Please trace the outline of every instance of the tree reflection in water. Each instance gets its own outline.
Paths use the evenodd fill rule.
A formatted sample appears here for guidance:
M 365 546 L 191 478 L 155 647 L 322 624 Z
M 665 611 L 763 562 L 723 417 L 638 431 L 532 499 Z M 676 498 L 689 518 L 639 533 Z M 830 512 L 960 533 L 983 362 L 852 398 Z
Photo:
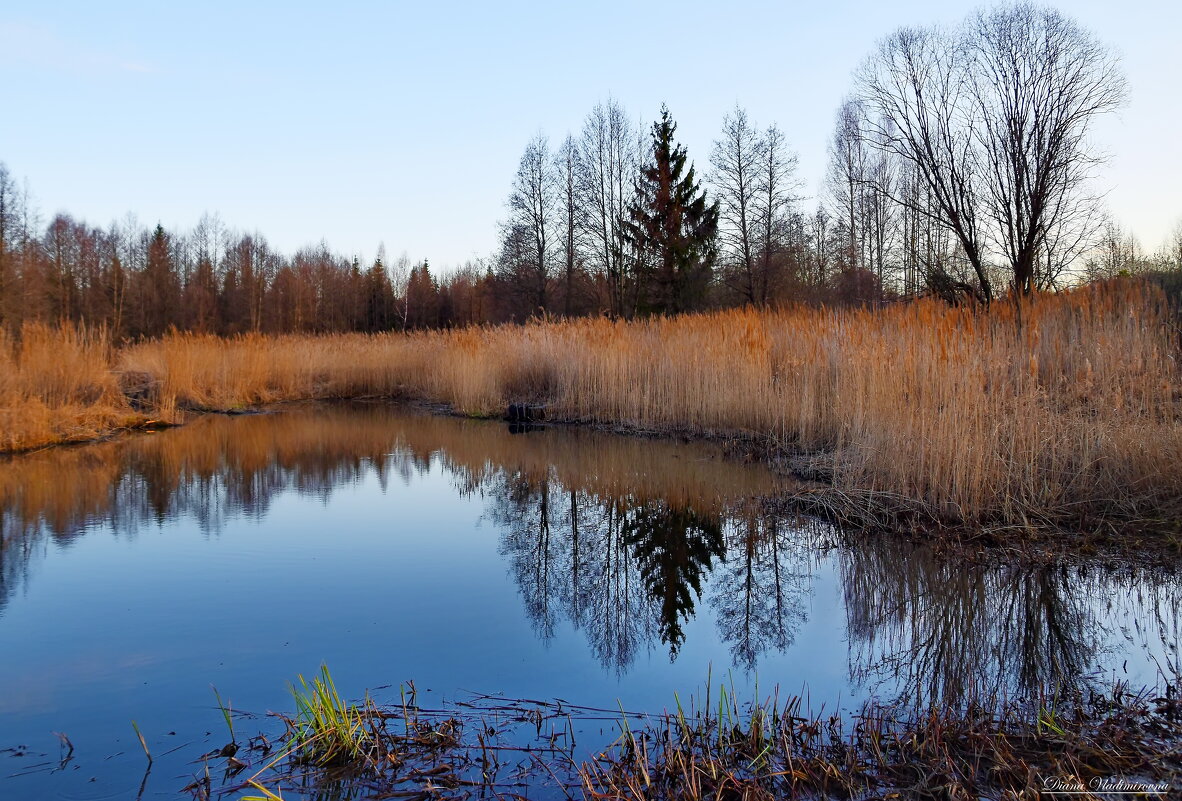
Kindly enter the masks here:
M 703 579 L 711 571 L 714 561 L 723 556 L 722 524 L 718 515 L 700 515 L 691 508 L 670 506 L 660 501 L 650 501 L 633 507 L 624 517 L 622 529 L 624 543 L 632 549 L 648 594 L 659 607 L 658 625 L 661 641 L 669 646 L 670 658 L 674 659 L 684 639 L 682 620 L 693 616 L 695 601 L 701 596 Z
M 716 616 L 721 640 L 730 645 L 733 664 L 750 671 L 755 670 L 760 656 L 766 652 L 785 652 L 793 643 L 797 633 L 807 619 L 806 605 L 813 589 L 813 578 L 819 566 L 824 541 L 832 535 L 824 526 L 802 520 L 791 526 L 777 518 L 748 514 L 736 519 L 729 530 L 727 555 L 711 599 Z
M 621 674 L 646 650 L 663 646 L 675 659 L 704 600 L 735 666 L 752 671 L 767 654 L 789 651 L 805 626 L 817 574 L 836 575 L 845 609 L 851 678 L 869 692 L 901 690 L 912 703 L 962 699 L 975 690 L 1019 696 L 1086 682 L 1103 649 L 1151 649 L 1165 658 L 1164 671 L 1177 669 L 1180 595 L 1177 578 L 1152 571 L 1037 567 L 1019 564 L 970 564 L 884 537 L 836 547 L 834 532 L 820 523 L 767 518 L 752 499 L 777 493 L 783 482 L 763 468 L 724 460 L 719 447 L 620 437 L 578 429 L 544 429 L 516 437 L 499 425 L 425 415 L 376 406 L 326 407 L 236 419 L 206 418 L 174 431 L 0 460 L 0 611 L 30 576 L 50 542 L 61 548 L 100 524 L 119 537 L 134 537 L 141 527 L 187 516 L 208 536 L 217 536 L 232 517 L 263 519 L 275 497 L 288 491 L 327 500 L 336 489 L 375 475 L 382 488 L 434 469 L 444 470 L 460 495 L 481 496 L 500 534 L 499 546 L 538 638 L 553 638 L 564 619 L 584 634 L 597 661 Z
M 1172 676 L 1178 666 L 1169 655 L 1177 653 L 1180 617 L 1177 578 L 1149 570 L 1102 571 L 1084 566 L 958 563 L 925 547 L 905 548 L 896 543 L 868 542 L 840 551 L 840 569 L 847 613 L 852 679 L 871 688 L 884 687 L 900 694 L 900 700 L 918 705 L 940 702 L 955 703 L 973 697 L 1037 698 L 1042 695 L 1082 689 L 1095 682 L 1111 684 L 1113 676 L 1098 676 L 1090 671 L 1122 640 L 1133 647 L 1163 652 L 1172 664 L 1160 666 Z
M 624 536 L 624 525 L 630 509 L 623 501 L 602 501 L 592 493 L 568 490 L 550 478 L 536 483 L 520 475 L 505 476 L 501 486 L 488 493 L 491 517 L 502 530 L 500 552 L 507 558 L 527 613 L 539 636 L 548 640 L 554 636 L 556 621 L 562 616 L 587 634 L 593 652 L 600 663 L 622 672 L 630 665 L 639 651 L 656 636 L 653 599 L 642 593 L 637 561 Z
M 640 652 L 660 641 L 674 660 L 685 638 L 685 628 L 709 583 L 708 601 L 718 623 L 719 638 L 730 646 L 735 665 L 754 670 L 760 653 L 786 650 L 806 618 L 805 602 L 812 589 L 818 534 L 816 527 L 791 527 L 754 513 L 703 511 L 667 500 L 605 495 L 565 488 L 552 477 L 534 481 L 516 474 L 503 477 L 485 492 L 491 518 L 502 532 L 500 551 L 507 561 L 537 635 L 545 640 L 553 637 L 561 618 L 584 632 L 599 662 L 619 673 L 625 673 Z

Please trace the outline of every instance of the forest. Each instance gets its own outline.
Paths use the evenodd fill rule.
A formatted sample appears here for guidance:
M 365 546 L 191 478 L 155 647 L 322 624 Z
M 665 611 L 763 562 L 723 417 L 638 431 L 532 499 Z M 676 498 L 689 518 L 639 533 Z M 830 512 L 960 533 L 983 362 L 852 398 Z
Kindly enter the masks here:
M 767 308 L 797 303 L 872 307 L 925 294 L 984 304 L 1007 293 L 1026 295 L 1124 274 L 1182 272 L 1182 218 L 1167 241 L 1151 252 L 1106 211 L 1098 178 L 1104 159 L 1088 137 L 1095 120 L 1120 110 L 1128 95 L 1116 58 L 1095 36 L 1055 10 L 1018 6 L 976 14 L 955 30 L 903 28 L 882 41 L 854 75 L 850 91 L 835 115 L 827 173 L 819 197 L 806 200 L 792 145 L 776 124 L 758 125 L 741 106 L 724 115 L 710 152 L 693 159 L 676 140 L 676 122 L 665 107 L 650 128 L 612 98 L 593 106 L 580 129 L 553 142 L 543 133 L 527 142 L 508 191 L 495 250 L 483 257 L 440 268 L 377 248 L 373 259 L 336 252 L 324 241 L 285 255 L 269 245 L 263 233 L 237 230 L 210 213 L 186 231 L 141 224 L 133 214 L 102 228 L 61 212 L 44 221 L 31 191 L 0 163 L 0 325 L 17 332 L 25 322 L 68 323 L 107 330 L 114 341 L 158 336 L 171 329 L 213 334 L 371 332 L 522 322 L 528 319 L 598 315 L 623 318 L 740 306 Z

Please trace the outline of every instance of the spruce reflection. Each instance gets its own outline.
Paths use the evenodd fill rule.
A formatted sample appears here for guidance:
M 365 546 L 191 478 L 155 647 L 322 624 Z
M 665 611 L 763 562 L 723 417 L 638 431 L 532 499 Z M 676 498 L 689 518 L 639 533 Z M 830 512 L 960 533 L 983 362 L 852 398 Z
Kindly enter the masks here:
M 675 660 L 704 593 L 715 618 L 720 640 L 729 645 L 734 665 L 751 671 L 762 653 L 787 650 L 806 619 L 805 604 L 811 592 L 819 534 L 817 526 L 789 527 L 770 518 L 720 509 L 704 511 L 665 499 L 607 495 L 564 488 L 552 475 L 537 481 L 518 473 L 490 480 L 485 489 L 490 518 L 501 531 L 500 550 L 519 589 L 524 609 L 540 639 L 550 640 L 564 618 L 585 635 L 593 652 L 602 665 L 622 675 L 641 652 L 660 643 Z
M 670 658 L 674 659 L 684 639 L 682 621 L 693 617 L 695 602 L 701 595 L 704 577 L 709 574 L 715 560 L 723 557 L 722 523 L 718 515 L 700 514 L 691 508 L 670 506 L 661 500 L 638 505 L 629 510 L 623 521 L 623 540 L 630 547 L 649 595 L 659 608 L 658 627 L 661 641 L 669 646 Z

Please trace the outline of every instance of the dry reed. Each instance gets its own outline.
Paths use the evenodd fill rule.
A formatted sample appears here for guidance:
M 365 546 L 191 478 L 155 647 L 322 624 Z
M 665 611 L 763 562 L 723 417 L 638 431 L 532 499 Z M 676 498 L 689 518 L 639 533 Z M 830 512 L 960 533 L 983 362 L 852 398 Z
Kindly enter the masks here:
M 285 788 L 302 797 L 311 792 L 391 798 L 561 797 L 594 801 L 701 801 L 705 799 L 858 798 L 1039 798 L 1040 791 L 1079 788 L 1073 795 L 1091 799 L 1106 797 L 1102 781 L 1136 782 L 1147 796 L 1176 794 L 1182 769 L 1176 680 L 1161 698 L 1118 685 L 1111 692 L 1071 700 L 1043 698 L 1029 705 L 986 698 L 957 707 L 905 709 L 868 702 L 849 717 L 815 714 L 801 697 L 772 696 L 742 705 L 723 683 L 713 704 L 710 692 L 677 703 L 676 710 L 653 715 L 552 702 L 479 695 L 435 709 L 419 707 L 412 683 L 401 705 L 348 704 L 330 689 L 331 701 L 301 701 L 299 718 L 280 717 L 288 730 L 274 741 L 258 736 L 225 773 L 231 781 L 244 767 L 254 771 L 247 780 L 217 789 L 222 795 L 249 788 L 280 799 Z M 576 740 L 602 738 L 612 721 L 620 735 L 609 747 L 589 753 Z M 197 797 L 212 798 L 214 788 L 196 781 Z M 322 669 L 322 686 L 332 687 L 326 668 Z
M 151 418 L 132 409 L 111 369 L 113 353 L 105 331 L 89 332 L 71 327 L 51 328 L 38 324 L 28 324 L 16 338 L 0 328 L 0 452 L 32 449 L 55 443 L 91 440 L 120 428 L 142 425 Z
M 591 319 L 413 334 L 217 338 L 179 333 L 111 353 L 74 331 L 59 333 L 70 360 L 47 376 L 30 353 L 51 350 L 52 333 L 38 329 L 0 347 L 16 372 L 0 379 L 5 412 L 0 446 L 11 450 L 127 424 L 134 411 L 112 393 L 111 371 L 152 380 L 152 417 L 172 419 L 183 410 L 233 409 L 298 398 L 412 397 L 450 404 L 462 414 L 499 415 L 510 401 L 547 404 L 553 417 L 666 432 L 741 435 L 772 446 L 822 454 L 814 463 L 843 497 L 904 499 L 951 523 L 1094 526 L 1123 520 L 1176 528 L 1182 495 L 1182 390 L 1176 346 L 1161 293 L 1141 283 L 1121 282 L 1039 297 L 1020 312 L 1001 302 L 987 312 L 922 301 L 877 311 L 794 308 L 769 312 L 738 310 L 634 322 Z

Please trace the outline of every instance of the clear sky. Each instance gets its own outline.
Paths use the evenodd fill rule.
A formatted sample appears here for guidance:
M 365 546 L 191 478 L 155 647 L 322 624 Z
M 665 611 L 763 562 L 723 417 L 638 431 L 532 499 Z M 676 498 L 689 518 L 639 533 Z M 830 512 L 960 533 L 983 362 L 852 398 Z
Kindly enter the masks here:
M 336 251 L 373 255 L 378 245 L 445 267 L 491 252 L 520 153 L 531 136 L 544 130 L 554 143 L 580 128 L 588 109 L 610 95 L 635 117 L 650 122 L 667 101 L 694 162 L 703 171 L 724 113 L 739 103 L 762 125 L 776 121 L 800 156 L 800 174 L 812 203 L 820 187 L 834 113 L 849 85 L 851 72 L 881 37 L 902 24 L 956 22 L 979 3 L 948 0 L 843 3 L 551 2 L 280 3 L 66 2 L 6 0 L 0 9 L 0 159 L 18 179 L 27 179 L 43 216 L 63 209 L 100 226 L 133 211 L 143 223 L 187 230 L 208 210 L 236 229 L 258 230 L 284 252 L 324 238 Z M 1096 139 L 1113 157 L 1103 175 L 1113 213 L 1153 251 L 1182 216 L 1182 2 L 1090 1 L 1057 4 L 1120 51 L 1132 93 L 1128 109 L 1096 129 Z

